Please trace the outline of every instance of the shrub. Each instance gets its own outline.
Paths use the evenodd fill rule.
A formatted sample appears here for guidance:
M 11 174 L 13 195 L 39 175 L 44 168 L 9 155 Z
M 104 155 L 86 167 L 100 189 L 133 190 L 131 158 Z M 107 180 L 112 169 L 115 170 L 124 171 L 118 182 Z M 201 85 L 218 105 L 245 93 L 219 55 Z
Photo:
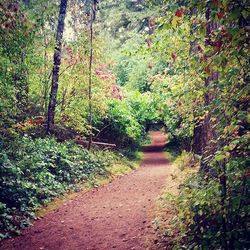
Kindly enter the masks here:
M 0 224 L 1 238 L 8 237 L 13 233 L 19 233 L 20 229 L 30 224 L 29 219 L 33 217 L 36 209 L 43 204 L 49 201 L 54 197 L 76 187 L 80 183 L 89 179 L 97 175 L 103 175 L 107 174 L 107 166 L 117 160 L 117 156 L 108 151 L 94 150 L 90 152 L 70 141 L 59 143 L 53 138 L 37 139 L 33 140 L 29 137 L 25 136 L 22 138 L 16 138 L 16 140 L 7 144 L 2 143 L 0 150 L 0 219 Z
M 178 250 L 181 245 L 186 245 L 185 249 L 249 249 L 250 243 L 248 236 L 250 227 L 249 216 L 249 182 L 244 175 L 244 168 L 246 168 L 246 160 L 238 158 L 232 159 L 225 165 L 226 179 L 220 172 L 215 170 L 212 178 L 205 175 L 200 172 L 195 174 L 185 182 L 181 189 L 180 195 L 177 199 L 178 218 L 177 223 L 180 233 L 181 238 L 180 243 L 177 247 Z M 213 167 L 219 169 L 219 164 Z M 226 183 L 225 188 L 223 183 Z

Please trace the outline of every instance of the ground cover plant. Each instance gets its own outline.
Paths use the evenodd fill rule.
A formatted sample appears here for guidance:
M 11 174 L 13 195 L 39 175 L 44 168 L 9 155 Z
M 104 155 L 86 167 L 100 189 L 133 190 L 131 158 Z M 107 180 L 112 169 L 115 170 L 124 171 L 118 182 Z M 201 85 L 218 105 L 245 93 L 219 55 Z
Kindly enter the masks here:
M 108 150 L 104 150 L 96 149 L 90 152 L 72 141 L 61 143 L 57 142 L 55 138 L 33 139 L 27 136 L 21 138 L 17 138 L 5 147 L 1 144 L 1 183 L 0 187 L 1 199 L 1 237 L 8 237 L 16 233 L 19 234 L 21 229 L 26 227 L 31 223 L 30 219 L 35 218 L 35 212 L 54 198 L 69 191 L 77 191 L 81 190 L 81 184 L 87 181 L 94 179 L 99 176 L 107 176 L 112 172 L 111 169 L 117 164 L 122 163 L 126 166 L 133 167 L 123 156 Z

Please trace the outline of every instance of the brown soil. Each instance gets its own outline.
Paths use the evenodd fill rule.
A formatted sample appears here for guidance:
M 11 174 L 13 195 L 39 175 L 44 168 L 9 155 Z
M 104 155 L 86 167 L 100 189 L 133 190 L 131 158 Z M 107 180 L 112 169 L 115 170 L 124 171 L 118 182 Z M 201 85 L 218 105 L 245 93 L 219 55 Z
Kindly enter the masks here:
M 145 151 L 143 161 L 140 168 L 130 174 L 116 179 L 111 183 L 86 193 L 79 194 L 75 199 L 69 201 L 58 209 L 49 213 L 40 220 L 35 221 L 32 227 L 24 231 L 22 235 L 15 238 L 2 242 L 1 249 L 30 250 L 48 249 L 53 250 L 108 250 L 112 249 L 123 250 L 131 249 L 138 250 L 144 250 L 149 248 L 146 245 L 146 239 L 153 231 L 150 219 L 150 211 L 154 205 L 157 197 L 163 188 L 169 173 L 168 163 L 164 156 L 162 149 L 165 143 L 165 137 L 159 132 L 151 132 L 150 135 L 153 141 L 151 145 L 145 147 Z

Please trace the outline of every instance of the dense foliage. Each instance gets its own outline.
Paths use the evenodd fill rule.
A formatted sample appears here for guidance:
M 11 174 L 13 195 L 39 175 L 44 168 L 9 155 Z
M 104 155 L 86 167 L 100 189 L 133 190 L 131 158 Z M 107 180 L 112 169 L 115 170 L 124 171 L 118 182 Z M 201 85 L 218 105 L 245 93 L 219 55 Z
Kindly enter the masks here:
M 76 145 L 74 141 L 68 141 L 64 143 L 58 143 L 54 138 L 38 139 L 33 139 L 28 136 L 20 138 L 16 138 L 12 143 L 5 141 L 1 144 L 0 159 L 1 168 L 0 171 L 0 192 L 1 196 L 0 207 L 0 213 L 1 221 L 0 225 L 1 233 L 0 237 L 7 237 L 14 233 L 19 233 L 19 230 L 30 224 L 29 219 L 33 217 L 36 210 L 42 205 L 47 203 L 57 196 L 71 190 L 79 190 L 80 184 L 101 175 L 105 176 L 109 174 L 109 170 L 107 168 L 123 160 L 121 156 L 115 154 L 108 150 L 95 150 L 90 152 L 80 146 Z
M 180 234 L 175 246 L 190 249 L 248 249 L 250 244 L 247 238 L 250 226 L 249 215 L 249 145 L 249 45 L 250 7 L 248 1 L 218 0 L 201 1 L 191 0 L 179 1 L 155 0 L 151 1 L 133 0 L 99 1 L 80 1 L 76 0 L 64 1 L 68 3 L 62 46 L 58 51 L 55 37 L 58 27 L 59 2 L 45 0 L 15 1 L 3 0 L 0 4 L 0 104 L 1 166 L 1 196 L 0 205 L 3 221 L 0 226 L 8 231 L 16 230 L 20 224 L 19 212 L 29 214 L 40 204 L 95 174 L 104 174 L 106 164 L 110 163 L 107 153 L 99 151 L 88 152 L 65 139 L 76 139 L 84 140 L 92 134 L 93 139 L 116 144 L 119 148 L 133 147 L 141 142 L 147 131 L 152 125 L 161 124 L 168 132 L 171 143 L 187 150 L 199 161 L 199 171 L 182 186 L 177 203 L 178 215 L 176 222 Z M 53 76 L 52 67 L 60 70 L 56 96 L 55 125 L 52 131 L 55 137 L 45 136 L 45 126 L 48 115 L 48 105 L 51 100 L 50 87 Z M 14 143 L 9 136 L 15 131 L 19 135 Z M 92 35 L 93 48 L 90 44 L 90 25 L 94 31 Z M 92 92 L 89 91 L 90 76 L 92 80 Z M 60 64 L 55 59 L 59 50 Z M 90 75 L 90 62 L 93 70 Z M 90 60 L 90 50 L 93 54 Z
M 249 13 L 250 7 L 248 1 L 161 1 L 158 22 L 158 29 L 152 38 L 153 42 L 149 52 L 158 55 L 169 63 L 162 81 L 167 85 L 169 103 L 168 108 L 175 107 L 164 118 L 174 123 L 167 123 L 169 130 L 182 141 L 187 137 L 192 150 L 200 159 L 200 171 L 187 181 L 181 190 L 178 200 L 178 220 L 176 224 L 180 230 L 179 247 L 184 246 L 188 249 L 247 249 L 250 245 L 248 237 L 250 228 L 249 216 L 250 210 L 249 197 L 249 162 L 248 158 L 249 128 L 248 107 L 249 95 L 249 24 L 250 18 Z M 160 4 L 156 0 L 154 4 Z

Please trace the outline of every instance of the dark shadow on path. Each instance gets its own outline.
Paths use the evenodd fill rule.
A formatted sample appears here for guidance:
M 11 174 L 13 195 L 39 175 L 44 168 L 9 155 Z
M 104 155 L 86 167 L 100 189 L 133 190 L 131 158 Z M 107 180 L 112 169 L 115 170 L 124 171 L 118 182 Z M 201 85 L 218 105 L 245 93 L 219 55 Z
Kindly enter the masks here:
M 165 144 L 153 145 L 148 145 L 143 147 L 143 151 L 146 152 L 159 152 L 163 151 L 164 148 L 166 144 L 164 143 Z

